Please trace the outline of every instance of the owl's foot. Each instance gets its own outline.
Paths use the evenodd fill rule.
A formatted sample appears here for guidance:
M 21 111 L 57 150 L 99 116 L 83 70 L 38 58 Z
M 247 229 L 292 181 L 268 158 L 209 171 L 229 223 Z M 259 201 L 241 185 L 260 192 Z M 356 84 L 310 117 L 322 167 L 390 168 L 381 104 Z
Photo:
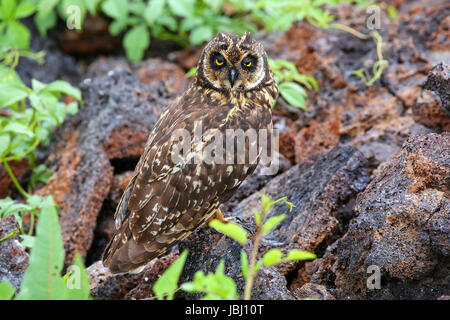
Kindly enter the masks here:
M 221 211 L 220 209 L 221 208 L 217 209 L 213 215 L 209 218 L 208 219 L 207 223 L 209 224 L 212 220 L 216 219 L 223 223 L 228 223 L 229 221 L 229 219 L 224 217 L 222 212 Z

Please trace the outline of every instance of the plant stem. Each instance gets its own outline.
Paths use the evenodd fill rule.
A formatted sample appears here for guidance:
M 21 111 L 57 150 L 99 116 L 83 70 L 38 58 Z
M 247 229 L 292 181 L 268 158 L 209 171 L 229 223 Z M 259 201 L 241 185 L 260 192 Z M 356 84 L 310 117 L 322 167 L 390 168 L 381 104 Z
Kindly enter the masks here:
M 13 228 L 15 229 L 10 233 L 4 237 L 0 239 L 0 243 L 1 242 L 9 238 L 14 236 L 18 233 L 18 229 L 17 228 Z
M 30 196 L 21 186 L 17 180 L 13 172 L 8 164 L 8 163 L 5 158 L 3 161 L 3 164 L 11 179 L 14 184 L 19 191 L 25 198 L 29 198 Z
M 364 34 L 360 32 L 355 29 L 345 25 L 338 23 L 333 23 L 335 24 L 331 24 L 330 27 L 344 31 L 348 32 L 349 33 L 362 40 L 367 40 L 369 39 L 371 35 L 369 34 Z
M 256 261 L 258 253 L 258 249 L 261 238 L 261 226 L 260 224 L 257 228 L 253 244 L 253 247 L 250 259 L 249 269 L 247 275 L 247 279 L 244 291 L 244 300 L 250 300 L 251 296 L 251 291 L 253 284 L 255 276 L 255 272 L 254 272 L 256 264 Z M 262 222 L 264 217 L 261 217 Z

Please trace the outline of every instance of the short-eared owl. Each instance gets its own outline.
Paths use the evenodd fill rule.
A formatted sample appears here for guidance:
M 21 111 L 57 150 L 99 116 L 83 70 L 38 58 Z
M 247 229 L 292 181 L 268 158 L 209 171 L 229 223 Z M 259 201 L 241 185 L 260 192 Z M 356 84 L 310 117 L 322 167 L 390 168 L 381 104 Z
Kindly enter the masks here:
M 248 33 L 242 36 L 219 32 L 206 46 L 199 61 L 196 75 L 189 89 L 172 102 L 150 133 L 145 150 L 137 165 L 133 176 L 122 197 L 115 214 L 115 232 L 103 255 L 103 263 L 114 273 L 135 271 L 154 258 L 159 257 L 209 219 L 214 218 L 223 219 L 219 206 L 228 200 L 241 184 L 254 170 L 260 158 L 259 132 L 272 133 L 271 105 L 279 92 L 268 65 L 267 56 L 262 46 Z M 239 137 L 233 137 L 231 148 L 218 138 L 227 136 L 228 132 L 248 132 L 251 128 L 257 136 L 245 135 L 243 148 L 239 149 Z M 188 151 L 176 160 L 174 154 L 180 142 L 179 132 L 186 132 L 191 138 Z M 257 139 L 258 149 L 256 157 L 251 157 L 251 146 L 255 145 Z M 203 152 L 209 149 L 213 159 L 209 161 Z M 200 138 L 195 136 L 200 127 L 202 134 Z M 230 156 L 229 148 L 236 153 Z M 210 148 L 214 142 L 216 148 Z

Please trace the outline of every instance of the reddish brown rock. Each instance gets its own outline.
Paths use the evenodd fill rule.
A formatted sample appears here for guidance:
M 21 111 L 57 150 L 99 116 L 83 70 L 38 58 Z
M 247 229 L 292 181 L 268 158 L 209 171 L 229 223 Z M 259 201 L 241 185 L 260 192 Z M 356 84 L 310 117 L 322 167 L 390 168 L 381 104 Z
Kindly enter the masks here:
M 331 149 L 339 144 L 340 132 L 340 124 L 336 121 L 328 121 L 321 123 L 313 123 L 310 127 L 302 129 L 295 137 L 295 160 L 297 164 L 306 165 L 314 163 L 318 159 L 320 155 Z
M 450 78 L 449 80 L 450 71 L 449 67 L 444 63 L 441 63 L 433 67 L 433 68 L 429 73 L 426 81 L 423 86 L 423 89 L 419 97 L 412 106 L 412 112 L 415 121 L 433 129 L 446 131 L 450 131 Z
M 253 209 L 260 209 L 260 194 L 264 193 L 274 200 L 286 196 L 295 206 L 291 213 L 285 205 L 279 204 L 275 205 L 267 217 L 284 213 L 288 215 L 286 219 L 264 238 L 262 244 L 264 248 L 260 254 L 275 246 L 285 251 L 294 248 L 318 253 L 329 244 L 333 242 L 335 238 L 345 232 L 348 221 L 353 217 L 352 210 L 356 194 L 364 189 L 370 180 L 367 174 L 367 162 L 363 155 L 354 147 L 338 146 L 324 154 L 312 165 L 304 169 L 297 165 L 269 181 L 265 187 L 239 203 L 233 210 L 232 214 L 244 221 L 253 221 Z M 302 263 L 289 263 L 278 266 L 278 270 L 284 275 L 291 273 L 300 267 Z
M 352 71 L 363 68 L 370 69 L 377 58 L 377 51 L 373 39 L 362 40 L 347 32 L 332 28 L 324 30 L 312 26 L 305 22 L 294 24 L 288 31 L 281 35 L 267 36 L 261 40 L 271 57 L 285 59 L 295 63 L 299 71 L 314 76 L 319 83 L 319 92 L 309 92 L 306 112 L 289 112 L 288 116 L 297 121 L 297 125 L 300 129 L 310 127 L 318 123 L 338 121 L 340 125 L 340 142 L 358 146 L 363 153 L 374 160 L 374 167 L 387 160 L 401 150 L 401 146 L 409 135 L 430 132 L 414 121 L 411 109 L 420 95 L 422 85 L 425 81 L 427 74 L 436 63 L 446 60 L 446 53 L 449 47 L 447 22 L 450 8 L 442 5 L 438 7 L 415 8 L 411 11 L 402 11 L 398 18 L 393 21 L 381 10 L 381 28 L 377 30 L 383 39 L 383 58 L 389 61 L 389 67 L 384 70 L 382 77 L 368 88 Z M 365 34 L 371 32 L 366 27 L 367 13 L 347 4 L 343 4 L 332 10 L 338 22 L 352 27 Z M 274 111 L 283 106 L 279 102 Z
M 90 55 L 102 53 L 109 53 L 120 48 L 121 44 L 121 38 L 118 36 L 112 36 L 109 32 L 109 22 L 105 17 L 99 16 L 94 17 L 88 14 L 83 22 L 82 31 L 74 30 L 70 30 L 65 27 L 62 33 L 61 46 L 63 51 L 72 55 Z
M 110 159 L 118 159 L 131 157 L 135 157 L 139 158 L 142 153 L 143 153 L 148 136 L 149 133 L 137 129 L 132 126 L 127 124 L 121 127 L 115 128 L 111 131 L 111 133 L 105 140 L 103 144 L 103 148 L 106 153 Z
M 416 122 L 437 130 L 450 131 L 450 117 L 445 110 L 442 105 L 441 99 L 434 93 L 426 90 L 424 90 L 419 97 L 412 106 L 412 110 L 413 118 Z
M 447 116 L 450 111 L 450 67 L 444 63 L 440 63 L 434 66 L 428 75 L 427 80 L 424 85 L 424 89 L 433 91 L 438 94 L 441 100 L 443 108 L 447 111 Z M 446 18 L 449 20 L 449 17 Z
M 406 142 L 400 155 L 391 160 L 358 197 L 355 209 L 359 215 L 351 221 L 347 234 L 328 248 L 323 258 L 315 261 L 312 274 L 312 282 L 322 284 L 336 291 L 337 295 L 341 297 L 348 296 L 360 298 L 407 299 L 434 299 L 448 293 L 450 244 L 450 164 L 450 133 L 411 136 Z M 370 290 L 366 284 L 369 266 L 379 267 L 381 278 L 381 289 Z
M 176 65 L 172 63 L 167 62 L 160 59 L 149 59 L 142 62 L 138 63 L 135 67 L 142 83 L 144 84 L 153 83 L 164 81 L 167 87 L 171 90 L 178 92 L 182 92 L 187 89 L 188 81 L 185 77 L 185 73 L 183 69 Z

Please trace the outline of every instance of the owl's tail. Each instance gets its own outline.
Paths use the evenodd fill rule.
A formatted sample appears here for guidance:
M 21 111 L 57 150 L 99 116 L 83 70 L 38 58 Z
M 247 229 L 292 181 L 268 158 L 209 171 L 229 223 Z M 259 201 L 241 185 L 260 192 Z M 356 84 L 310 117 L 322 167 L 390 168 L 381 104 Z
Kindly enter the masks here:
M 112 238 L 104 250 L 102 257 L 103 265 L 109 268 L 112 273 L 133 273 L 140 272 L 145 267 L 146 263 L 153 259 L 155 254 L 145 250 L 144 246 L 136 243 L 133 238 L 131 232 L 128 227 L 128 223 L 123 223 L 121 229 L 116 230 Z

